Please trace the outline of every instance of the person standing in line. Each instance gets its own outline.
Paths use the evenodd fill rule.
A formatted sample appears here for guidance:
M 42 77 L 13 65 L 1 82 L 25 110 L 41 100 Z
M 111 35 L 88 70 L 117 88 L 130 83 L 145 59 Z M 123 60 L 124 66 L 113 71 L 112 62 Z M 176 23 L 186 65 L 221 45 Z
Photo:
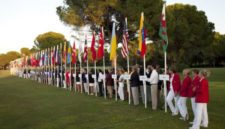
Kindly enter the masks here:
M 158 86 L 159 76 L 157 70 L 156 72 L 156 67 L 157 66 L 153 65 L 151 67 L 152 72 L 151 73 L 150 79 L 148 81 L 150 82 L 151 88 L 151 92 L 152 106 L 152 110 L 157 110 L 157 105 L 158 101 L 157 97 L 158 98 L 157 94 L 158 92 Z
M 192 110 L 195 117 L 196 102 L 195 104 L 196 89 L 199 85 L 200 83 L 200 78 L 198 74 L 199 74 L 199 70 L 195 69 L 193 71 L 193 76 L 191 88 L 189 90 L 189 96 L 191 99 Z
M 95 91 L 97 90 L 93 88 L 95 88 L 95 82 L 93 77 L 91 76 L 96 74 L 93 73 L 95 73 L 94 69 L 90 69 L 92 70 L 88 73 L 89 84 L 90 90 L 89 88 L 90 92 L 90 95 L 94 95 L 94 91 Z
M 121 71 L 120 69 L 118 73 L 119 79 L 118 78 L 119 83 L 118 94 L 121 100 L 124 101 L 124 78 L 123 74 L 124 76 L 124 72 L 121 68 Z
M 75 75 L 76 82 L 75 87 L 76 88 L 78 93 L 81 93 L 81 83 L 79 75 L 80 74 L 80 70 L 78 69 L 77 73 Z
M 183 74 L 184 78 L 181 86 L 180 92 L 180 96 L 178 102 L 178 108 L 180 113 L 182 117 L 180 119 L 185 121 L 189 119 L 189 117 L 186 103 L 188 95 L 188 92 L 191 87 L 191 85 L 192 81 L 190 76 L 188 75 L 190 75 L 190 71 L 187 69 L 185 70 L 183 70 Z
M 196 108 L 195 116 L 193 124 L 193 126 L 189 128 L 192 129 L 200 129 L 200 126 L 207 128 L 208 126 L 208 122 L 209 124 L 208 118 L 207 105 L 209 101 L 209 88 L 208 81 L 206 77 L 208 76 L 208 72 L 206 70 L 202 70 L 200 73 L 200 84 L 201 85 L 197 86 L 196 91 L 196 98 L 195 96 Z
M 150 104 L 151 100 L 151 86 L 150 82 L 147 81 L 146 83 L 147 93 L 147 102 L 149 102 Z M 150 78 L 152 70 L 151 69 L 151 65 L 148 65 L 147 67 L 146 74 L 147 78 Z
M 139 75 L 136 67 L 133 67 L 132 70 L 130 81 L 131 91 L 133 99 L 133 102 L 135 106 L 138 105 L 139 105 L 139 83 L 140 85 L 139 81 L 140 83 L 139 76 Z
M 110 100 L 113 96 L 113 91 L 114 81 L 112 77 L 113 71 L 112 69 L 108 74 L 107 72 L 106 79 L 106 83 L 107 89 L 109 96 Z
M 161 107 L 160 102 L 161 96 L 163 95 L 162 90 L 163 82 L 164 81 L 160 80 L 158 82 L 158 89 L 157 98 L 158 102 L 157 100 L 158 104 L 158 107 Z M 163 74 L 163 72 L 160 67 L 160 65 L 156 65 L 156 70 L 158 73 L 158 75 Z
M 86 75 L 86 71 L 87 73 L 86 69 L 83 69 L 82 72 L 82 81 L 84 88 L 84 92 L 87 93 L 88 93 L 88 89 L 89 91 L 88 86 Z
M 139 80 L 140 94 L 141 92 L 142 103 L 145 104 L 145 96 L 144 89 L 144 85 L 143 81 Z M 139 77 L 142 76 L 144 76 L 144 68 L 142 67 L 140 67 L 138 71 Z
M 98 72 L 97 76 L 98 74 L 97 78 L 99 89 L 99 95 L 102 96 L 103 96 L 103 90 L 104 92 L 103 85 L 103 79 L 105 79 L 101 77 L 103 77 L 103 73 L 101 69 L 99 69 Z
M 179 95 L 180 88 L 181 86 L 180 77 L 178 73 L 177 74 L 175 68 L 171 68 L 170 70 L 169 68 L 169 72 L 171 76 L 170 77 L 170 90 L 166 98 L 166 101 L 169 106 L 170 109 L 172 113 L 172 116 L 174 116 L 178 115 L 178 111 L 177 102 Z M 173 101 L 174 99 L 175 103 L 174 105 L 172 101 Z

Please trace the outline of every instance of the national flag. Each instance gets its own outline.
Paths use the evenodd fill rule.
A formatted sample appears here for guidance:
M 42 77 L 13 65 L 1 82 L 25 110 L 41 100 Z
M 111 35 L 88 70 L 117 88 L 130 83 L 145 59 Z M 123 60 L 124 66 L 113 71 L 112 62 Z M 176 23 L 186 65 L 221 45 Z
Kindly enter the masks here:
M 139 41 L 138 54 L 140 54 L 142 58 L 145 54 L 146 52 L 146 29 L 144 27 L 144 14 L 142 11 L 140 21 L 139 33 L 138 40 Z
M 102 26 L 101 29 L 99 36 L 99 44 L 98 48 L 97 57 L 98 59 L 102 59 L 104 55 L 104 29 Z
M 64 42 L 63 53 L 63 58 L 62 56 L 63 62 L 64 63 L 66 63 L 66 58 L 67 54 L 65 53 L 67 53 L 66 49 L 67 51 L 66 46 L 66 42 Z
M 48 64 L 48 49 L 45 49 L 45 60 L 44 63 L 46 67 Z
M 125 19 L 124 30 L 123 31 L 122 44 L 121 53 L 124 59 L 125 58 L 128 56 L 129 49 L 128 51 L 128 35 L 129 37 L 128 33 L 127 24 L 127 19 Z
M 73 44 L 72 55 L 72 64 L 75 64 L 76 62 L 76 49 L 75 40 Z
M 55 63 L 56 65 L 59 64 L 59 54 L 58 49 L 59 51 L 58 46 L 57 44 L 55 54 Z
M 87 41 L 87 36 L 85 36 L 85 42 L 84 51 L 83 60 L 86 61 L 88 56 L 88 52 Z
M 116 56 L 117 42 L 115 29 L 116 25 L 115 24 L 117 23 L 113 23 L 112 34 L 111 41 L 110 54 L 110 60 L 114 60 L 116 57 Z
M 92 59 L 94 62 L 96 60 L 96 56 L 95 43 L 95 32 L 93 32 L 92 41 L 91 45 Z
M 161 21 L 160 25 L 159 36 L 161 37 L 162 41 L 163 48 L 164 52 L 166 52 L 168 44 L 167 30 L 166 21 L 166 11 L 165 13 L 166 7 L 166 3 L 164 3 L 163 6 L 161 17 Z
M 69 42 L 68 46 L 67 57 L 67 64 L 71 63 L 71 55 L 72 51 L 71 53 L 71 47 Z
M 81 58 L 82 52 L 82 44 L 80 42 L 78 52 L 78 59 L 80 63 L 82 62 Z
M 51 58 L 51 62 L 52 60 L 51 64 L 54 65 L 55 65 L 56 55 L 56 50 L 55 45 L 52 49 Z

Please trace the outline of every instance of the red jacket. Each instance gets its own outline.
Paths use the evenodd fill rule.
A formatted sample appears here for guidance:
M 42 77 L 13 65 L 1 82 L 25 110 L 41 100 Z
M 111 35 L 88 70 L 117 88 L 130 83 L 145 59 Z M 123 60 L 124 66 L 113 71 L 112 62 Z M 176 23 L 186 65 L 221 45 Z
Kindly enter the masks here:
M 70 82 L 69 72 L 66 72 L 66 83 L 69 84 Z
M 189 76 L 186 76 L 183 81 L 180 89 L 180 96 L 183 97 L 189 97 L 190 96 L 188 91 L 190 90 L 188 89 L 191 89 L 192 80 L 191 79 Z
M 196 91 L 196 95 L 195 99 L 196 103 L 208 103 L 209 101 L 209 91 L 208 87 L 209 89 L 208 84 L 208 80 L 204 78 L 201 80 L 200 79 L 200 84 L 197 88 Z
M 187 94 L 191 95 L 188 97 L 195 97 L 196 95 L 196 88 L 199 86 L 200 82 L 200 77 L 199 76 L 195 76 L 197 77 L 193 78 L 191 88 L 189 89 L 189 93 Z M 195 89 L 195 90 L 194 91 L 194 89 Z
M 175 93 L 179 93 L 180 91 L 181 83 L 179 74 L 175 73 L 174 72 L 172 83 L 173 89 Z

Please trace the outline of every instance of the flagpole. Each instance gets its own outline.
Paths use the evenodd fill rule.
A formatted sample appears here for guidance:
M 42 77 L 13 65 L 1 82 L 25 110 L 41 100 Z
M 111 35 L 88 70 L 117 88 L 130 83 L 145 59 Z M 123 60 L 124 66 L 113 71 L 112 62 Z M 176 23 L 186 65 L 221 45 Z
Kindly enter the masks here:
M 115 76 L 116 76 L 114 80 L 115 92 L 116 94 L 115 99 L 117 102 L 117 93 L 118 95 L 117 88 L 117 57 L 115 57 L 115 65 L 114 63 L 115 67 Z
M 144 85 L 143 83 L 144 87 L 144 90 L 145 94 L 144 92 L 145 96 L 145 108 L 147 108 L 147 93 L 146 80 L 143 81 Z M 144 65 L 144 75 L 146 78 L 146 58 L 144 54 L 144 63 L 143 61 Z
M 97 79 L 96 72 L 97 74 L 96 67 L 96 59 L 94 63 L 95 67 L 95 94 L 97 97 Z
M 61 54 L 60 58 L 61 56 L 60 62 L 61 60 L 61 75 L 60 73 L 61 77 L 60 75 L 61 79 L 61 87 L 63 87 L 63 71 L 62 73 L 63 69 L 63 62 L 62 64 L 63 57 L 62 59 L 63 55 L 63 48 L 62 50 L 63 44 L 61 43 L 60 47 L 61 51 L 60 49 L 61 53 L 60 56 Z
M 72 78 L 71 67 L 71 57 L 70 60 L 70 75 L 69 73 L 70 77 L 69 75 L 70 85 L 70 91 L 72 91 L 71 82 L 72 84 L 71 80 L 72 82 Z M 71 56 L 71 55 L 70 54 L 70 56 Z
M 167 89 L 166 80 L 164 80 L 164 95 L 165 99 L 164 97 L 165 107 L 165 112 L 167 112 L 167 105 L 166 101 L 167 93 Z M 166 50 L 164 53 L 164 67 L 165 73 L 164 73 L 166 76 L 167 72 L 167 59 L 166 61 L 167 55 Z
M 66 90 L 67 86 L 66 79 L 67 65 L 67 53 L 66 51 L 65 54 L 65 58 L 64 56 L 65 60 L 65 69 L 63 77 L 64 75 L 64 87 Z M 65 50 L 67 51 L 67 49 Z M 66 43 L 66 42 L 65 41 L 65 43 Z
M 131 94 L 130 91 L 131 93 L 130 89 L 130 85 L 129 80 L 127 80 L 127 84 L 128 98 L 129 104 L 131 104 Z M 130 72 L 130 68 L 129 70 L 130 67 L 129 64 L 130 66 L 129 61 L 129 51 L 127 47 L 128 52 L 127 50 L 127 71 L 129 76 Z M 127 28 L 127 16 L 125 19 L 126 25 L 126 30 Z M 127 29 L 126 31 L 128 31 Z M 128 45 L 127 46 L 128 48 Z
M 77 92 L 76 85 L 76 74 L 77 76 L 76 67 L 76 63 L 75 61 L 74 72 L 75 75 L 74 80 L 74 86 L 75 92 Z
M 90 90 L 89 87 L 89 71 L 88 67 L 89 69 L 88 64 L 88 53 L 87 56 L 87 60 L 86 58 L 87 62 L 86 61 L 87 65 L 87 75 L 86 73 L 87 76 L 86 77 L 88 90 L 88 96 L 90 94 L 89 91 Z M 88 49 L 88 48 L 87 47 L 87 49 Z
M 80 60 L 80 83 L 81 83 L 81 93 L 83 93 L 83 83 L 82 83 L 82 61 Z M 79 58 L 81 58 L 79 57 Z M 80 53 L 79 53 L 80 54 Z M 80 56 L 81 56 L 81 55 Z M 79 75 L 78 76 L 79 76 Z
M 104 76 L 103 80 L 104 88 L 104 97 L 106 100 L 106 83 L 105 79 L 106 79 L 105 66 L 105 56 L 103 56 L 103 68 Z

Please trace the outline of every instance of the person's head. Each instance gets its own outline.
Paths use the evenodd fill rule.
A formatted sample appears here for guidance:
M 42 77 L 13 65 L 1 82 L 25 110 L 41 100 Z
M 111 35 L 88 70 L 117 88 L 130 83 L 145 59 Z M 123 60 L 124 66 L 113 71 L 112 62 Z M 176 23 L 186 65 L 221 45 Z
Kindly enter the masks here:
M 199 74 L 199 70 L 197 69 L 193 69 L 193 71 L 192 71 L 194 76 L 200 75 Z
M 169 68 L 169 73 L 172 74 L 176 73 L 176 69 L 175 66 L 171 66 L 173 67 Z
M 184 69 L 183 72 L 184 77 L 185 76 L 189 76 L 190 74 L 190 70 L 188 69 Z
M 206 77 L 204 78 L 209 77 L 209 71 L 208 71 L 205 69 L 204 69 L 200 71 L 200 77 Z
M 135 66 L 132 67 L 132 72 L 137 72 L 137 67 Z
M 156 69 L 156 65 L 154 64 L 150 66 L 151 70 L 152 70 Z

